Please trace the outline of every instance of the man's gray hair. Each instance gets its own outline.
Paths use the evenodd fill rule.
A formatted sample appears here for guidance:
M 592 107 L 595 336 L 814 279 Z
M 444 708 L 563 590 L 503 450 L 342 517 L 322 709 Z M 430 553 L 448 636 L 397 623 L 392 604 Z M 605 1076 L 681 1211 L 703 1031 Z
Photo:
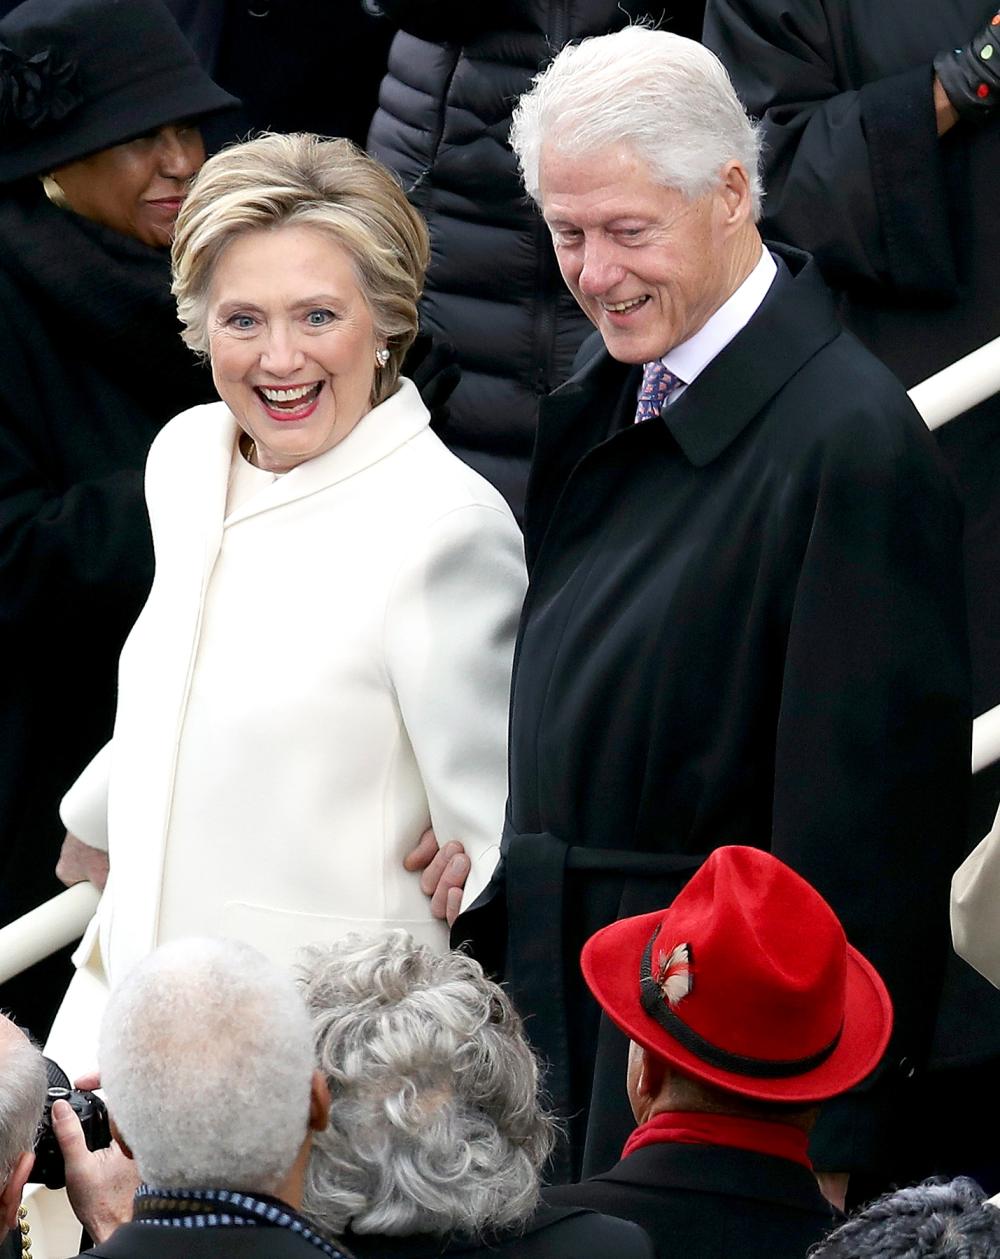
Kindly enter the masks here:
M 146 1182 L 162 1188 L 222 1187 L 239 1190 L 267 1192 L 279 1185 L 291 1167 L 306 1136 L 314 1065 L 309 1018 L 291 977 L 246 943 L 224 939 L 185 939 L 162 946 L 131 971 L 110 998 L 101 1029 L 99 1061 L 109 1109 Z
M 810 1251 L 810 1259 L 998 1259 L 1000 1255 L 1000 1211 L 985 1202 L 983 1190 L 971 1179 L 960 1177 L 945 1183 L 932 1180 L 888 1194 L 864 1208 Z
M 328 948 L 311 947 L 303 965 L 304 992 L 312 1015 L 319 1065 L 329 1083 L 332 1099 L 329 1129 L 316 1135 L 307 1174 L 304 1209 L 327 1232 L 341 1234 L 348 1223 L 356 1233 L 395 1235 L 459 1232 L 473 1236 L 523 1223 L 538 1204 L 540 1170 L 554 1142 L 554 1124 L 538 1104 L 538 1068 L 508 996 L 485 976 L 479 963 L 461 953 L 437 954 L 400 930 L 375 939 L 351 936 Z
M 761 199 L 759 127 L 748 117 L 720 60 L 700 43 L 675 34 L 638 25 L 566 46 L 535 80 L 514 111 L 510 138 L 528 194 L 540 203 L 540 160 L 545 146 L 570 156 L 625 145 L 648 165 L 656 181 L 694 200 L 716 187 L 722 167 L 731 160 L 739 160 L 749 175 L 754 218 L 759 218 Z
M 46 1098 L 47 1082 L 45 1063 L 39 1050 L 20 1029 L 1 1015 L 5 1025 L 0 1034 L 0 1189 L 4 1186 L 18 1158 L 33 1149 Z

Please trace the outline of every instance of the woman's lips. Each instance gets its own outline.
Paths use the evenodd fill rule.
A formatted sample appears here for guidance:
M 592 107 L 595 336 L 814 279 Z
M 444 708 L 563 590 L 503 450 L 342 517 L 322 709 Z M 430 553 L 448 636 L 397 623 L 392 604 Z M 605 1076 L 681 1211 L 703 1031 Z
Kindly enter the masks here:
M 166 215 L 176 218 L 183 204 L 184 197 L 173 197 L 171 198 L 152 199 L 147 200 L 146 204 L 156 210 Z
M 322 382 L 317 382 L 310 388 L 310 392 L 300 399 L 291 400 L 283 406 L 263 394 L 262 387 L 255 387 L 255 391 L 264 411 L 271 419 L 283 423 L 308 419 L 316 409 L 323 386 Z

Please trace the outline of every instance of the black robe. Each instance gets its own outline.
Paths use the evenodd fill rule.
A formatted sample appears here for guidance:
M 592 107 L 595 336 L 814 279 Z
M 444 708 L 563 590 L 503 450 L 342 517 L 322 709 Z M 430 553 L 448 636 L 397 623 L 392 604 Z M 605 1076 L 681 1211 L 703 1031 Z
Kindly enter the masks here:
M 0 202 L 0 655 L 4 670 L 0 713 L 0 923 L 9 921 L 61 890 L 53 871 L 63 832 L 56 809 L 62 794 L 110 734 L 114 713 L 117 660 L 122 643 L 144 601 L 152 575 L 152 551 L 142 486 L 145 457 L 155 433 L 174 413 L 213 396 L 210 376 L 181 341 L 169 283 L 167 255 L 52 206 L 36 182 L 6 191 Z M 64 961 L 57 975 L 49 965 L 44 981 L 36 972 L 3 988 L 0 1000 L 41 1036 L 71 971 Z
M 660 419 L 632 425 L 640 371 L 614 362 L 603 350 L 543 405 L 525 521 L 530 582 L 515 657 L 510 739 L 510 797 L 501 874 L 459 926 L 487 955 L 501 886 L 506 891 L 509 983 L 533 1040 L 550 1064 L 548 1087 L 571 1123 L 574 1172 L 586 1137 L 586 1174 L 612 1165 L 632 1125 L 624 1095 L 624 1043 L 586 993 L 576 964 L 583 941 L 607 921 L 664 907 L 709 851 L 726 842 L 766 847 L 813 883 L 839 913 L 849 938 L 881 970 L 896 1004 L 896 1028 L 882 1085 L 872 1097 L 829 1106 L 813 1147 L 822 1168 L 851 1170 L 881 1161 L 893 1130 L 870 1113 L 902 1089 L 926 1052 L 947 945 L 948 883 L 964 830 L 970 747 L 969 669 L 960 556 L 961 516 L 932 439 L 893 376 L 837 324 L 831 296 L 806 256 L 790 251 L 757 314 Z

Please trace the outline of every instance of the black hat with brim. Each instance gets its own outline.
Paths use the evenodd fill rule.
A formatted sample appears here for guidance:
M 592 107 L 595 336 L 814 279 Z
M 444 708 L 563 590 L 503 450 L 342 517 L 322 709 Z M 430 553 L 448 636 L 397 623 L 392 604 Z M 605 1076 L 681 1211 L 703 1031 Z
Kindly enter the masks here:
M 217 86 L 199 64 L 190 45 L 161 0 L 25 0 L 0 21 L 0 184 L 45 174 L 71 162 L 175 122 L 193 120 L 240 105 L 238 100 Z

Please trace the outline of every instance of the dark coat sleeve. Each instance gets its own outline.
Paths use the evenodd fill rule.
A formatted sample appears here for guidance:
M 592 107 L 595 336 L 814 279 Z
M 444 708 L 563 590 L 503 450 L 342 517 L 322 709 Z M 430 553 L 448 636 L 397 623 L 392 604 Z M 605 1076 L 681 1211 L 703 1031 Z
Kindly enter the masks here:
M 884 1152 L 874 1144 L 880 1125 L 845 1117 L 882 1104 L 927 1057 L 949 944 L 947 916 L 949 879 L 963 849 L 971 751 L 971 693 L 961 562 L 961 516 L 936 461 L 932 440 L 899 396 L 878 396 L 877 381 L 868 380 L 870 394 L 855 423 L 844 425 L 826 442 L 811 490 L 799 576 L 792 593 L 775 750 L 773 851 L 817 887 L 837 910 L 851 943 L 878 968 L 893 996 L 897 1021 L 880 1086 L 870 1103 L 861 1095 L 832 1106 L 819 1126 L 814 1154 L 821 1169 L 842 1170 L 877 1166 Z
M 461 43 L 489 29 L 497 29 L 509 24 L 517 25 L 517 5 L 510 0 L 485 0 L 481 3 L 471 3 L 467 0 L 370 0 L 368 7 L 371 12 L 382 14 L 398 27 L 422 39 Z
M 153 558 L 144 498 L 142 464 L 79 479 L 68 485 L 60 485 L 51 452 L 45 449 L 47 409 L 32 377 L 41 365 L 23 341 L 30 333 L 9 314 L 0 317 L 0 344 L 4 346 L 0 387 L 0 620 L 16 629 L 64 616 L 70 624 L 93 614 L 105 625 L 118 607 L 123 623 L 113 632 L 122 635 L 137 612 L 151 579 Z M 56 420 L 72 437 L 74 398 L 66 396 L 65 413 Z M 0 310 L 17 312 L 16 294 L 0 285 Z M 85 450 L 85 430 L 78 440 Z
M 766 233 L 814 253 L 828 279 L 844 287 L 874 288 L 910 299 L 949 300 L 957 295 L 956 259 L 949 220 L 947 179 L 933 106 L 931 61 L 873 81 L 850 84 L 833 51 L 843 40 L 828 18 L 828 5 L 808 0 L 708 0 L 703 39 L 725 64 L 748 111 L 763 122 Z

